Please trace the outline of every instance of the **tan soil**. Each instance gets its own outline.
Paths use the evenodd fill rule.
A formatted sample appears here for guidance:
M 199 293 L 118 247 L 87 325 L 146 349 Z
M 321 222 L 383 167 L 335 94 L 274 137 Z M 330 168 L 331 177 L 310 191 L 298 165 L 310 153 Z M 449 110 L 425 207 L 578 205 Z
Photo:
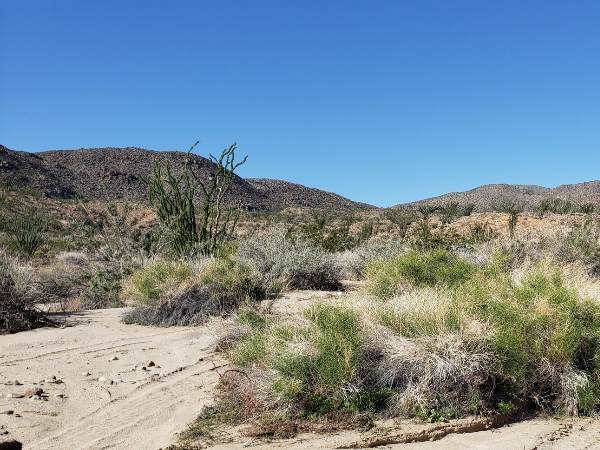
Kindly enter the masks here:
M 209 348 L 210 332 L 203 328 L 153 328 L 120 324 L 121 309 L 85 311 L 72 315 L 70 321 L 73 326 L 65 328 L 47 328 L 0 337 L 0 411 L 15 410 L 13 415 L 0 415 L 0 423 L 10 433 L 8 437 L 21 441 L 26 449 L 93 449 L 108 448 L 131 449 L 155 449 L 173 442 L 176 434 L 194 419 L 204 404 L 210 401 L 210 392 L 218 377 Z M 6 394 L 21 394 L 30 387 L 41 387 L 48 396 L 47 401 L 38 400 L 6 398 Z M 59 384 L 40 382 L 54 376 L 64 382 Z M 158 367 L 149 367 L 147 372 L 140 369 L 152 359 Z M 15 380 L 22 382 L 22 386 L 3 384 Z M 139 365 L 136 371 L 129 370 L 135 365 Z M 97 381 L 104 376 L 108 381 Z M 115 355 L 118 359 L 109 362 Z

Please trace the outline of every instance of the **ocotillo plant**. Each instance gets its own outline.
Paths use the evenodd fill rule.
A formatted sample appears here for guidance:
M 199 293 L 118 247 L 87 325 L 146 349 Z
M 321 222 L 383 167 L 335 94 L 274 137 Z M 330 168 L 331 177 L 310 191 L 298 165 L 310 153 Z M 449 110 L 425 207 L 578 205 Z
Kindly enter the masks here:
M 214 172 L 207 180 L 202 178 L 192 163 L 191 153 L 198 143 L 197 141 L 190 149 L 183 173 L 177 177 L 168 165 L 164 167 L 157 163 L 151 179 L 147 181 L 149 188 L 149 199 L 155 208 L 159 219 L 171 234 L 172 250 L 181 255 L 197 252 L 211 256 L 216 254 L 224 242 L 233 234 L 238 218 L 234 209 L 224 205 L 225 197 L 231 186 L 235 170 L 247 161 L 245 156 L 239 163 L 235 161 L 236 144 L 232 145 L 221 153 L 219 158 L 209 155 L 210 160 L 215 166 Z M 196 205 L 198 193 L 201 198 L 201 205 Z

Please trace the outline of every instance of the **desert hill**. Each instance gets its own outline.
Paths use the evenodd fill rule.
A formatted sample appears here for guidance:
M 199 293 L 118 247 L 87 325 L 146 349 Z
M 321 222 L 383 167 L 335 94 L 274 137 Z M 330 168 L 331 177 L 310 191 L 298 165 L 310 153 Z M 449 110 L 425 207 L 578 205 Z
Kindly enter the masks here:
M 396 205 L 396 207 L 409 206 L 431 205 L 440 206 L 453 202 L 461 204 L 474 204 L 477 211 L 492 211 L 504 202 L 516 202 L 526 210 L 533 210 L 544 200 L 558 199 L 568 201 L 578 205 L 589 204 L 600 206 L 600 181 L 592 181 L 583 183 L 562 185 L 554 188 L 549 188 L 533 185 L 490 184 L 481 186 L 464 192 L 455 192 L 406 204 Z
M 189 157 L 187 153 L 178 151 L 154 151 L 135 147 L 117 148 L 101 148 L 70 150 L 57 150 L 34 153 L 15 151 L 0 145 L 0 183 L 15 188 L 37 190 L 50 197 L 61 198 L 105 199 L 109 200 L 122 199 L 140 201 L 146 197 L 144 178 L 150 175 L 155 163 L 168 164 L 175 173 L 180 173 Z M 292 207 L 313 207 L 333 209 L 354 209 L 373 208 L 369 205 L 354 202 L 339 195 L 280 180 L 260 179 L 244 179 L 235 175 L 228 198 L 229 203 L 248 210 L 266 211 Z M 215 167 L 211 160 L 192 153 L 192 163 L 202 178 L 207 179 L 214 173 Z

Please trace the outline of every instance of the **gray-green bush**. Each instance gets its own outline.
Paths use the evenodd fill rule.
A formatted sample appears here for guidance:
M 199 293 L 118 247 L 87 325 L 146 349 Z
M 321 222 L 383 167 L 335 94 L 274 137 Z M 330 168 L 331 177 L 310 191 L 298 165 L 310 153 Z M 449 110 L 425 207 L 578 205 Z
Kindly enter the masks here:
M 49 324 L 50 322 L 42 311 L 36 307 L 37 291 L 33 282 L 32 277 L 31 269 L 21 266 L 16 258 L 11 258 L 0 252 L 0 333 L 12 333 L 38 327 Z
M 263 284 L 274 286 L 276 290 L 285 287 L 296 289 L 308 289 L 337 290 L 341 289 L 341 272 L 336 260 L 335 256 L 298 238 L 294 239 L 287 237 L 282 233 L 251 237 L 241 242 L 235 259 L 247 263 L 264 279 Z

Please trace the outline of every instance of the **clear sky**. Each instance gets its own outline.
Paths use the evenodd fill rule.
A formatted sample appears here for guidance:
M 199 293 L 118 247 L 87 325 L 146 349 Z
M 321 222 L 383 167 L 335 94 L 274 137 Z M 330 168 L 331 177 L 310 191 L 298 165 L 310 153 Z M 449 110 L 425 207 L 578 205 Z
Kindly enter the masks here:
M 328 190 L 362 201 L 385 206 L 494 182 L 551 185 L 600 179 L 600 1 L 365 0 L 247 1 L 1 0 L 0 5 L 0 143 L 12 148 L 31 151 L 102 146 L 136 146 L 154 149 L 185 149 L 198 138 L 200 153 L 215 152 L 235 141 L 250 156 L 241 176 L 280 178 Z

